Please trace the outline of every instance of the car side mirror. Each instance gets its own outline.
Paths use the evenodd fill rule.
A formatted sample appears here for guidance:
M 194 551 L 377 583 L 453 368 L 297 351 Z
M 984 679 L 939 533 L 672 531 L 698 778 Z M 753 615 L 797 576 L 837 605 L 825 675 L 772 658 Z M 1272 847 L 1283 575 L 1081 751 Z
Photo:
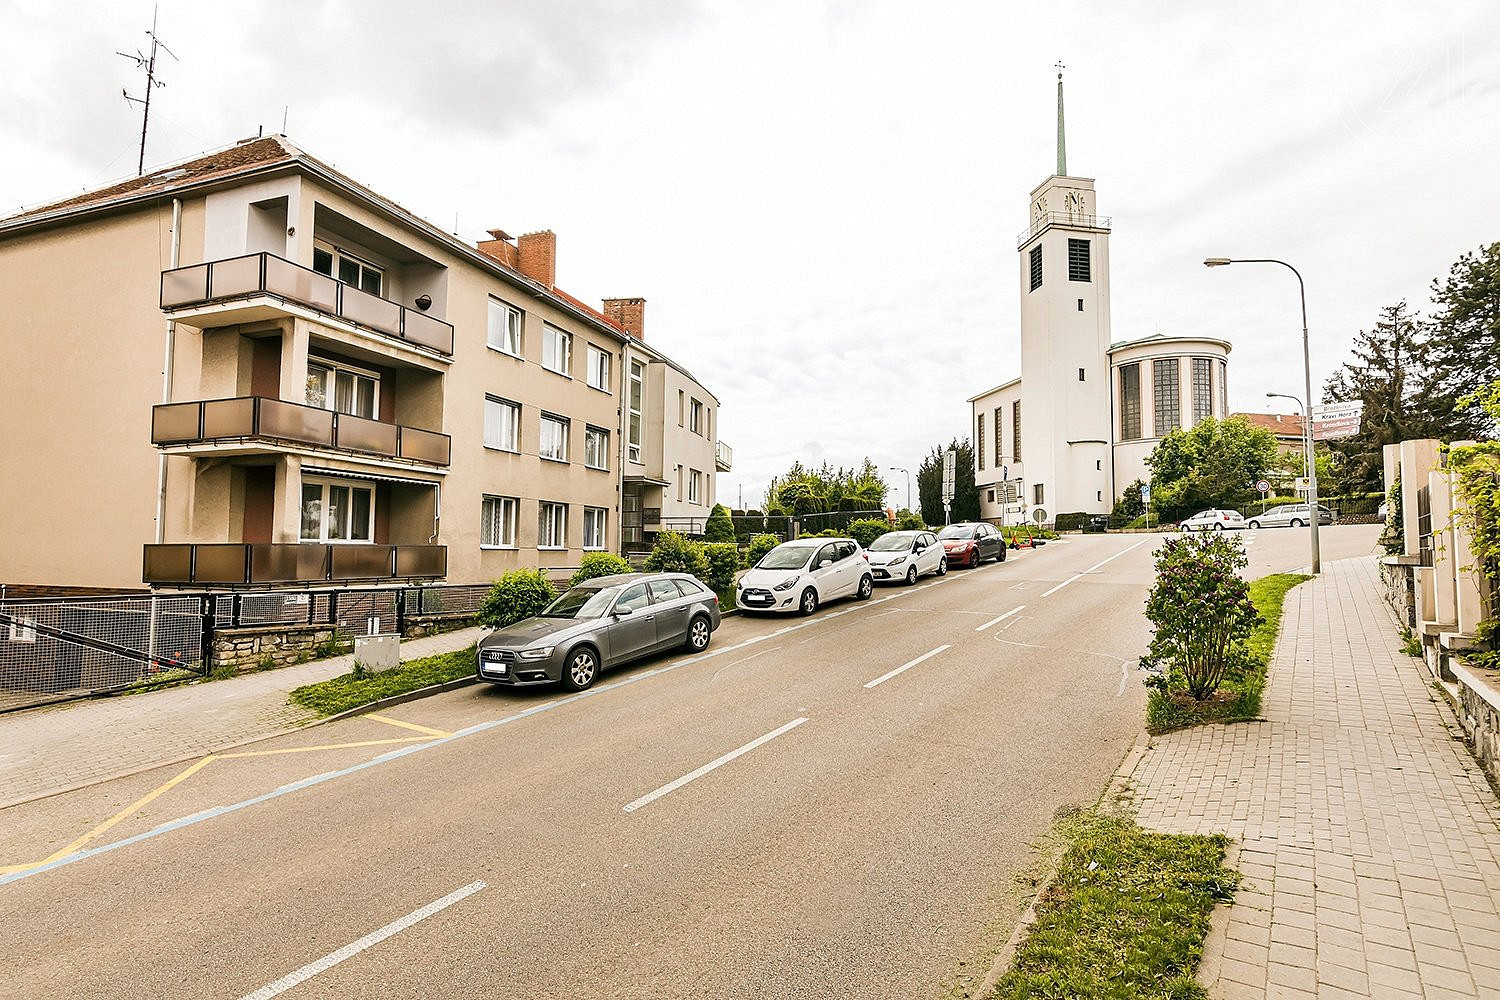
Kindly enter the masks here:
M 833 559 L 824 559 L 817 564 L 819 569 L 830 567 L 833 563 Z
M 614 614 L 618 617 L 623 617 L 633 615 L 633 609 L 628 606 L 617 606 L 614 610 Z

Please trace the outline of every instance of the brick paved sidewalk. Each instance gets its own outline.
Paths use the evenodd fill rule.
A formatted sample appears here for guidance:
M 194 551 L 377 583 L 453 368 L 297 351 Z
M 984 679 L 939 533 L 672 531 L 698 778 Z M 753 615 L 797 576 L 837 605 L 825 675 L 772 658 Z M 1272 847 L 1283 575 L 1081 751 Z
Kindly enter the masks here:
M 1500 803 L 1458 736 L 1457 725 L 1418 661 L 1402 654 L 1373 558 L 1329 563 L 1323 576 L 1291 592 L 1270 673 L 1261 723 L 1200 727 L 1156 738 L 1135 768 L 1130 783 L 1142 826 L 1169 832 L 1225 832 L 1237 841 L 1244 884 L 1229 912 L 1221 950 L 1209 943 L 1201 975 L 1214 997 L 1500 997 Z
M 295 666 L 149 693 L 81 702 L 0 716 L 0 807 L 221 750 L 251 740 L 297 728 L 317 720 L 314 714 L 288 703 L 288 693 L 297 687 L 349 672 L 353 664 L 352 654 Z M 401 642 L 401 657 L 406 660 L 464 648 L 477 640 L 483 630 L 473 628 Z

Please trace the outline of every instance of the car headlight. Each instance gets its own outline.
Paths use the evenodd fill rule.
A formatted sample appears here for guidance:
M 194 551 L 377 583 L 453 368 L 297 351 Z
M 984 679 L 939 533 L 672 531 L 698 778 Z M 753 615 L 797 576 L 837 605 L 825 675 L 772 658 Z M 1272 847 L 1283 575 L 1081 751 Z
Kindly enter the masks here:
M 773 587 L 774 591 L 786 591 L 791 589 L 798 583 L 799 577 L 794 576 Z
M 554 647 L 550 646 L 544 647 L 536 647 L 522 650 L 517 654 L 520 659 L 525 660 L 540 660 L 549 657 L 553 652 Z

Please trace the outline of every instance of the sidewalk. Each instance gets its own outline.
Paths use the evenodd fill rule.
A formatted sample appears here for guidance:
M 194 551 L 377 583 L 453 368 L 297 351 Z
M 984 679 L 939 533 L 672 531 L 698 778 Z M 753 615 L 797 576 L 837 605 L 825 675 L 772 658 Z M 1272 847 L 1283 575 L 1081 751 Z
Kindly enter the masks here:
M 1323 576 L 1291 592 L 1270 673 L 1261 722 L 1196 728 L 1155 738 L 1133 771 L 1131 786 L 1141 825 L 1166 832 L 1226 833 L 1237 841 L 1244 884 L 1228 913 L 1227 933 L 1211 935 L 1200 976 L 1214 997 L 1500 997 L 1500 805 L 1419 663 L 1401 652 L 1373 558 L 1328 563 Z
M 0 716 L 0 808 L 73 788 L 212 753 L 255 739 L 296 729 L 318 720 L 315 714 L 287 702 L 292 689 L 349 672 L 354 664 L 351 654 L 305 664 L 148 693 L 81 702 Z M 401 642 L 402 661 L 465 648 L 476 641 L 483 630 L 472 628 Z

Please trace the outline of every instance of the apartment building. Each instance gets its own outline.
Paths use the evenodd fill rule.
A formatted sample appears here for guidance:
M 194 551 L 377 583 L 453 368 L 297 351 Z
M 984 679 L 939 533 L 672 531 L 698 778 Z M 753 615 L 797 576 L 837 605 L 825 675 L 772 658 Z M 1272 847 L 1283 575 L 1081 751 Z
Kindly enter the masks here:
M 0 393 L 0 423 L 7 435 L 0 478 L 0 583 L 59 589 L 300 585 L 411 580 L 485 581 L 514 566 L 575 567 L 586 551 L 621 549 L 623 481 L 637 467 L 710 469 L 694 446 L 675 454 L 677 436 L 645 434 L 636 463 L 625 452 L 629 357 L 683 375 L 715 428 L 718 401 L 672 362 L 639 340 L 644 300 L 635 301 L 636 331 L 556 287 L 557 236 L 549 231 L 466 244 L 272 135 L 0 221 L 0 284 L 10 356 Z M 698 502 L 713 504 L 713 478 L 698 480 Z

